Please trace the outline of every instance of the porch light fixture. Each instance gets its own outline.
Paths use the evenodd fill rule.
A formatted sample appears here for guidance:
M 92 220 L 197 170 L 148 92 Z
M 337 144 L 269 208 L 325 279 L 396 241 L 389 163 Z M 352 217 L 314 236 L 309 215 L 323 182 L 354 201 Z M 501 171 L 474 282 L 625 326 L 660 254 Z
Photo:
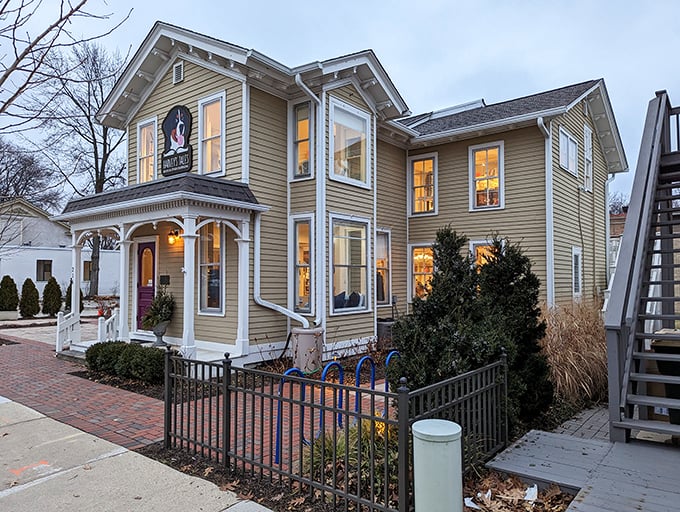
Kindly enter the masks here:
M 176 230 L 171 230 L 168 234 L 168 244 L 173 246 L 179 237 L 179 230 L 174 229 Z

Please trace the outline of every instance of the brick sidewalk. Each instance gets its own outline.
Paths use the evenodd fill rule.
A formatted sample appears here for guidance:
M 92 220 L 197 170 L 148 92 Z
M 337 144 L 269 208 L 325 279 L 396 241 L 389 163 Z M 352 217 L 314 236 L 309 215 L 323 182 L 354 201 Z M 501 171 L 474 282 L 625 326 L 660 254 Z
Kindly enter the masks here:
M 134 449 L 161 440 L 163 436 L 163 402 L 131 392 L 87 380 L 70 374 L 84 369 L 81 365 L 56 358 L 52 347 L 44 343 L 17 337 L 0 330 L 0 338 L 18 343 L 9 345 L 0 345 L 0 395 L 38 411 L 47 416 L 129 449 Z

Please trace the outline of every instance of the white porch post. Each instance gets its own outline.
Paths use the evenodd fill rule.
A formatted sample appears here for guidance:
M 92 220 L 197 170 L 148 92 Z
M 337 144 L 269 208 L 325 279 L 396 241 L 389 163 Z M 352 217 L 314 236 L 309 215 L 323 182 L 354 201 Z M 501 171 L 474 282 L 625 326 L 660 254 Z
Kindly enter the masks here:
M 119 336 L 120 340 L 129 340 L 129 275 L 128 277 L 130 258 L 130 249 L 131 241 L 122 239 L 125 234 L 125 227 L 121 225 L 121 240 L 119 244 L 120 259 L 119 280 Z
M 184 217 L 184 232 L 182 236 L 184 245 L 184 266 L 182 270 L 184 274 L 183 305 L 183 338 L 181 352 L 185 358 L 195 358 L 196 351 L 194 327 L 195 289 L 195 271 L 196 267 L 195 256 L 196 240 L 198 236 L 196 233 L 196 217 Z
M 246 220 L 240 222 L 241 238 L 236 239 L 238 246 L 238 296 L 237 311 L 238 317 L 236 347 L 239 354 L 246 355 L 249 353 L 248 333 L 249 311 L 249 293 L 250 273 L 249 256 L 250 240 L 249 236 L 250 222 Z
M 78 244 L 78 238 L 76 233 L 72 233 L 72 274 L 71 313 L 76 319 L 80 319 L 80 304 L 81 282 L 81 274 L 80 270 L 82 246 Z M 71 343 L 79 343 L 81 340 L 79 321 L 72 327 L 74 327 L 71 333 Z

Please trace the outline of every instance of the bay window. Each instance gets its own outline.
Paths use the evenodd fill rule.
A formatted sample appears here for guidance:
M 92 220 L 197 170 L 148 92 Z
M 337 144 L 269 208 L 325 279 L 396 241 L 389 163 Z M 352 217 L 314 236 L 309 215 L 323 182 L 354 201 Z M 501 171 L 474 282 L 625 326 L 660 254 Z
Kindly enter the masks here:
M 331 256 L 332 282 L 331 288 L 332 292 L 331 311 L 336 313 L 348 310 L 366 310 L 368 303 L 367 295 L 369 278 L 368 273 L 368 250 L 367 243 L 368 223 L 338 218 L 331 218 L 332 242 Z
M 352 106 L 331 97 L 330 106 L 330 168 L 330 174 L 331 178 L 366 187 L 370 185 L 369 171 L 370 115 Z
M 294 249 L 295 253 L 294 260 L 294 278 L 295 282 L 294 303 L 294 309 L 296 312 L 311 313 L 311 285 L 312 281 L 311 266 L 312 257 L 311 250 L 311 218 L 296 220 L 294 223 Z

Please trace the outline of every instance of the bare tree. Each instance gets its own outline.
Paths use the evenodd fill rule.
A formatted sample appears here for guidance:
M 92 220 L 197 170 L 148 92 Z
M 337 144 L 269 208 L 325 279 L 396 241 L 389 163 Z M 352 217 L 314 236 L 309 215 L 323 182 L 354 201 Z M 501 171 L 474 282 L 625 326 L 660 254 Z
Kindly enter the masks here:
M 54 76 L 70 71 L 70 69 L 54 68 L 48 57 L 56 51 L 77 47 L 83 43 L 108 35 L 126 20 L 129 14 L 121 21 L 107 30 L 92 37 L 86 38 L 75 36 L 74 27 L 78 20 L 86 19 L 109 20 L 111 14 L 98 14 L 84 9 L 88 0 L 53 0 L 46 2 L 39 0 L 0 0 L 0 114 L 3 118 L 3 132 L 7 133 L 12 130 L 19 130 L 32 127 L 36 113 L 33 108 L 28 108 L 23 101 L 28 93 L 40 88 Z
M 50 65 L 67 71 L 44 85 L 35 97 L 33 108 L 48 136 L 45 142 L 45 153 L 52 161 L 54 168 L 71 186 L 77 195 L 96 194 L 125 184 L 126 163 L 123 152 L 125 132 L 100 125 L 95 120 L 95 115 L 112 89 L 124 66 L 124 59 L 117 53 L 110 53 L 96 43 L 86 42 L 65 52 L 58 52 L 50 57 Z M 90 295 L 98 295 L 100 237 L 96 234 L 92 240 L 92 262 Z
M 627 208 L 630 200 L 629 196 L 619 191 L 617 191 L 609 196 L 609 210 L 610 214 L 619 214 L 623 213 L 625 208 Z

